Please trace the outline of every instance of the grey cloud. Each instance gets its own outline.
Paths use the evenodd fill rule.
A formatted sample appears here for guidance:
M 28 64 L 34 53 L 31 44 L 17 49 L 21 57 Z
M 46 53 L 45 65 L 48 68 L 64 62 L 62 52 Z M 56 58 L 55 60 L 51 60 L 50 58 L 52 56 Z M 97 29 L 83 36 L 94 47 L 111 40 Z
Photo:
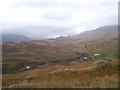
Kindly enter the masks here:
M 46 2 L 45 1 L 43 2 L 22 2 L 12 5 L 12 7 L 54 7 L 58 6 L 58 4 L 54 2 L 48 2 L 50 1 Z
M 75 10 L 81 10 L 85 8 L 89 8 L 88 7 L 92 9 L 95 9 L 96 7 L 96 9 L 102 6 L 106 6 L 104 7 L 114 5 L 117 3 L 113 1 L 114 2 L 108 2 L 110 1 L 106 2 L 98 3 L 93 3 L 95 2 L 85 4 L 77 2 L 71 2 L 73 3 L 69 2 L 64 2 L 60 3 L 55 1 L 56 2 L 50 2 L 52 1 L 48 0 L 46 1 L 38 2 L 40 1 L 28 2 L 29 1 L 25 2 L 27 1 L 17 3 L 11 6 L 12 7 L 16 8 L 17 7 L 41 7 L 45 8 L 54 7 L 65 7 L 63 8 L 67 7 L 71 8 Z
M 74 34 L 74 28 L 76 27 L 58 27 L 52 26 L 54 27 L 50 26 L 28 26 L 26 27 L 15 27 L 17 28 L 13 27 L 15 28 L 10 28 L 6 30 L 7 29 L 3 29 L 3 33 L 6 33 L 19 34 L 25 35 L 33 38 L 48 38 L 52 36 L 55 37 L 53 36 L 66 35 L 70 35 Z M 8 32 L 5 32 L 6 31 Z
M 49 26 L 49 23 L 45 23 L 47 24 L 44 26 L 41 25 L 37 26 L 33 26 L 29 25 L 29 21 L 28 23 L 23 23 L 23 25 L 20 25 L 18 20 L 18 23 L 16 19 L 16 21 L 18 24 L 18 25 L 14 23 L 16 22 L 11 23 L 10 21 L 8 22 L 5 18 L 6 22 L 1 20 L 0 24 L 3 28 L 3 33 L 8 33 L 19 34 L 26 35 L 33 38 L 47 38 L 62 35 L 71 35 L 76 34 L 75 32 L 75 28 L 79 27 L 83 27 L 87 28 L 87 30 L 93 29 L 99 27 L 106 25 L 112 24 L 116 24 L 117 22 L 117 12 L 115 10 L 116 8 L 114 6 L 118 5 L 114 2 L 106 2 L 100 3 L 84 4 L 73 2 L 74 3 L 66 2 L 61 3 L 55 2 L 46 1 L 40 2 L 24 2 L 26 1 L 12 5 L 12 10 L 13 8 L 17 9 L 17 7 L 30 7 L 35 9 L 37 6 L 38 7 L 43 9 L 43 10 L 47 8 L 50 11 L 45 11 L 42 16 L 42 18 L 40 14 L 40 18 L 49 22 L 50 20 L 58 20 L 58 24 L 62 22 L 64 22 L 69 19 L 70 19 L 74 16 L 71 12 L 76 13 L 76 12 L 78 13 L 87 10 L 92 12 L 90 13 L 95 13 L 97 17 L 100 13 L 101 16 L 96 19 L 92 18 L 94 19 L 89 21 L 86 20 L 86 22 L 82 23 L 76 20 L 76 25 L 71 26 L 71 25 L 59 27 L 55 26 Z M 49 7 L 53 7 L 55 10 L 58 6 L 59 7 L 63 8 L 63 12 L 62 9 L 60 12 L 58 9 L 58 11 L 50 9 Z M 67 9 L 71 10 L 70 13 L 65 11 L 64 8 L 69 8 Z M 37 9 L 39 13 L 40 12 L 39 9 Z M 16 12 L 12 13 L 15 14 Z M 30 16 L 33 18 L 35 17 Z M 65 22 L 68 23 L 69 25 L 69 22 Z M 31 13 L 32 15 L 32 10 Z M 57 21 L 53 22 L 54 23 Z M 94 12 L 98 12 L 96 13 Z M 36 12 L 35 14 L 37 14 Z M 101 15 L 103 14 L 103 16 Z M 99 10 L 101 11 L 98 11 Z M 114 13 L 116 14 L 113 14 Z M 89 15 L 88 16 L 89 18 Z
M 65 15 L 65 13 L 55 12 L 49 12 L 51 13 L 47 13 L 42 16 L 43 19 L 48 19 L 61 20 L 66 20 L 72 18 L 72 15 L 70 13 L 66 13 Z
M 80 10 L 80 9 L 83 9 L 83 7 L 85 7 L 86 6 L 79 3 L 62 2 L 62 3 L 59 3 L 59 2 L 50 2 L 49 0 L 48 1 L 38 2 L 38 1 L 35 1 L 35 2 L 26 2 L 24 1 L 24 2 L 19 2 L 19 3 L 17 3 L 11 6 L 11 7 L 16 8 L 16 7 L 32 7 L 33 8 L 33 7 L 35 8 L 35 7 L 43 7 L 43 8 L 49 8 L 49 7 L 63 7 L 63 8 L 69 7 L 69 8 L 75 8 L 75 9 L 79 9 Z M 90 5 L 93 6 L 93 5 Z M 86 5 L 87 6 L 87 5 Z

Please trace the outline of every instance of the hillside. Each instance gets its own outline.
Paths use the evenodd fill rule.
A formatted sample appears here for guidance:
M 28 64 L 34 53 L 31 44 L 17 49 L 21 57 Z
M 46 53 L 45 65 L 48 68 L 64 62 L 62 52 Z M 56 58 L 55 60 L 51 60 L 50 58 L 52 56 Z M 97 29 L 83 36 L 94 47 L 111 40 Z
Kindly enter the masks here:
M 19 72 L 19 69 L 26 66 L 26 65 L 30 65 L 32 68 L 36 68 L 41 65 L 56 64 L 56 63 L 73 61 L 77 59 L 76 58 L 80 55 L 78 53 L 83 53 L 85 52 L 91 55 L 95 53 L 99 53 L 102 54 L 103 57 L 108 57 L 117 58 L 118 42 L 118 35 L 117 26 L 104 26 L 106 27 L 102 27 L 95 30 L 89 31 L 84 32 L 78 35 L 65 37 L 59 37 L 55 39 L 37 40 L 21 42 L 17 42 L 13 43 L 13 42 L 3 44 L 3 73 Z M 85 45 L 87 45 L 87 48 L 85 48 Z M 75 53 L 76 51 L 77 53 Z
M 68 41 L 73 48 L 74 49 L 80 52 L 87 51 L 85 52 L 92 53 L 103 53 L 112 51 L 117 50 L 118 42 L 117 43 L 118 37 L 118 31 L 117 26 L 106 26 L 99 28 L 95 30 L 89 31 L 84 32 L 78 35 L 72 36 L 73 37 L 63 38 L 62 39 L 60 38 L 57 39 L 63 41 L 61 42 L 66 42 Z M 84 47 L 86 43 L 87 47 L 87 48 L 85 51 Z

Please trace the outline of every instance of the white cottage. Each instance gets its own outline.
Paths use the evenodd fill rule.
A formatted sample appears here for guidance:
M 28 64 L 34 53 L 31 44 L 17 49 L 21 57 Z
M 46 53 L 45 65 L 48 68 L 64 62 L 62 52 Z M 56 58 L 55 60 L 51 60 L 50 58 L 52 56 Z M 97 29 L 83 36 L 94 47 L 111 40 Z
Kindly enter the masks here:
M 30 66 L 26 66 L 26 68 L 28 71 L 31 67 Z
M 93 54 L 93 56 L 100 56 L 102 54 Z

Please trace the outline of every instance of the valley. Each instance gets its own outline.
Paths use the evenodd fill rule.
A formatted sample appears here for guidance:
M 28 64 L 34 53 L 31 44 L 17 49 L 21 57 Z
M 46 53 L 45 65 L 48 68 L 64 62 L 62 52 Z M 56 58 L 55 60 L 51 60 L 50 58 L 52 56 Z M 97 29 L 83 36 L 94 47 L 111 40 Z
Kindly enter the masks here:
M 105 26 L 95 30 L 83 32 L 78 35 L 64 37 L 62 36 L 55 39 L 51 38 L 52 39 L 38 40 L 27 41 L 13 42 L 9 42 L 3 43 L 2 48 L 3 46 L 3 66 L 2 70 L 3 74 L 3 87 L 14 88 L 61 88 L 86 88 L 91 87 L 89 88 L 95 87 L 93 88 L 99 87 L 99 88 L 103 87 L 108 88 L 114 87 L 118 87 L 118 75 L 117 77 L 118 71 L 118 64 L 117 60 L 118 50 L 118 35 L 117 26 Z M 108 59 L 107 58 L 111 60 L 112 62 L 101 64 L 103 65 L 94 66 L 94 64 L 100 61 L 104 61 Z M 20 70 L 26 67 L 26 66 L 30 68 L 22 71 Z M 94 54 L 98 55 L 100 56 L 94 56 Z M 87 56 L 84 56 L 86 52 Z

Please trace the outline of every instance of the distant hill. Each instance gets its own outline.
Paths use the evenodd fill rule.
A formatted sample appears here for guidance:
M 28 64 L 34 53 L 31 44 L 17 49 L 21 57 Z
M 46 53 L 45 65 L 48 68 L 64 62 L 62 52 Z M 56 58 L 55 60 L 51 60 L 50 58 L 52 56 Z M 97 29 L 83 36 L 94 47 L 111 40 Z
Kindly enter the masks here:
M 5 42 L 14 42 L 23 41 L 27 41 L 31 39 L 23 35 L 15 34 L 3 34 L 2 36 L 2 40 L 3 44 Z

